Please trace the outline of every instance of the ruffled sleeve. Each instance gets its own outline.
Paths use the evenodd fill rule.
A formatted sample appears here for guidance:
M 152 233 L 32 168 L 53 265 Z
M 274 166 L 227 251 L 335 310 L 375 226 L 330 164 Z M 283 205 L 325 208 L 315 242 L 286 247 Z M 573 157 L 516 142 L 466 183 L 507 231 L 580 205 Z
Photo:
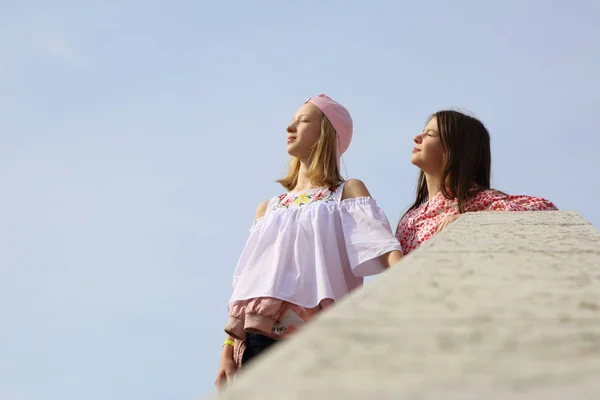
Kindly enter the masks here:
M 476 195 L 469 203 L 466 210 L 470 212 L 477 211 L 550 211 L 557 210 L 557 207 L 551 202 L 543 198 L 523 195 L 511 195 L 505 194 L 496 190 L 486 190 Z
M 233 276 L 233 288 L 235 289 L 236 284 L 243 271 L 249 260 L 253 255 L 257 249 L 257 245 L 259 241 L 261 229 L 264 224 L 264 217 L 259 219 L 254 220 L 249 230 L 249 236 L 246 242 L 245 246 L 239 259 L 235 270 Z
M 372 275 L 382 272 L 384 268 L 378 257 L 388 252 L 395 250 L 401 251 L 400 244 L 392 232 L 389 222 L 384 213 L 373 198 L 367 197 L 346 199 L 340 202 L 340 208 L 341 222 L 346 249 L 351 268 L 355 275 L 361 277 Z

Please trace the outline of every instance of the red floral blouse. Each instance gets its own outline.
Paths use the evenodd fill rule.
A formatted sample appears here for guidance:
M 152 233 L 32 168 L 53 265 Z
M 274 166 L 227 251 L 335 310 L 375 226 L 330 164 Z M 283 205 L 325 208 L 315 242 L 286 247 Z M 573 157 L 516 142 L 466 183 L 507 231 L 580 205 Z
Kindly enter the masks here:
M 396 232 L 396 237 L 400 242 L 405 255 L 416 249 L 427 240 L 434 236 L 439 225 L 446 216 L 459 214 L 456 199 L 446 199 L 441 192 L 417 208 L 409 211 L 399 222 Z M 490 189 L 479 193 L 465 203 L 465 212 L 486 211 L 543 211 L 558 210 L 552 202 L 542 198 L 522 195 L 507 195 L 496 190 Z

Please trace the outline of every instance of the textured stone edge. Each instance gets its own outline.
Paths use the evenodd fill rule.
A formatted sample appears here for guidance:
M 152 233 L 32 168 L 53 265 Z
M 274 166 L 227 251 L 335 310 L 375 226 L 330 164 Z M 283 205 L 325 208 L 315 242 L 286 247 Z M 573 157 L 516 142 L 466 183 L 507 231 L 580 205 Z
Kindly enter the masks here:
M 423 273 L 423 268 L 434 268 L 427 264 L 428 252 L 434 251 L 435 243 L 451 238 L 453 232 L 457 232 L 473 223 L 483 226 L 496 224 L 513 225 L 520 222 L 526 230 L 528 225 L 555 225 L 566 226 L 583 225 L 592 226 L 575 212 L 555 212 L 547 217 L 553 220 L 534 221 L 541 216 L 536 213 L 499 213 L 467 213 L 440 234 L 385 273 L 375 279 L 364 288 L 348 296 L 331 310 L 319 317 L 294 338 L 256 362 L 254 366 L 241 374 L 234 387 L 215 397 L 221 399 L 248 399 L 271 398 L 264 395 L 275 395 L 270 389 L 288 387 L 281 395 L 287 398 L 301 398 L 307 394 L 317 399 L 343 396 L 339 384 L 327 385 L 328 369 L 323 364 L 326 360 L 316 358 L 314 354 L 304 358 L 302 348 L 309 346 L 327 346 L 327 342 L 334 339 L 321 336 L 332 324 L 361 324 L 361 318 L 369 307 L 359 307 L 367 302 L 376 303 L 382 292 L 394 291 L 393 282 L 401 279 L 406 281 Z M 368 382 L 364 383 L 364 393 L 378 393 L 380 398 L 417 398 L 421 399 L 464 398 L 482 398 L 491 399 L 507 397 L 526 400 L 555 398 L 549 395 L 561 393 L 572 396 L 574 387 L 556 378 L 555 383 L 528 390 L 511 387 L 502 388 L 495 387 L 493 391 L 474 382 L 472 387 L 456 388 L 455 392 L 445 388 L 443 393 L 432 386 L 422 391 L 395 389 L 393 382 L 387 387 L 369 388 Z M 292 363 L 294 372 L 322 369 L 324 381 L 317 387 L 314 380 L 306 380 L 314 386 L 302 389 L 300 384 L 303 378 L 302 374 L 290 375 L 287 365 Z M 600 380 L 591 381 L 584 371 L 580 371 L 578 394 L 593 393 L 600 397 Z M 592 227 L 588 244 L 598 245 L 599 252 L 591 254 L 600 269 L 600 234 Z M 349 339 L 349 345 L 368 339 L 360 329 L 348 329 L 350 336 L 355 335 L 354 339 Z M 360 395 L 361 389 L 352 393 L 345 393 L 345 398 L 365 398 Z M 600 320 L 592 316 L 589 320 L 595 328 Z M 597 286 L 594 286 L 594 295 L 598 294 Z M 273 368 L 273 365 L 282 365 L 287 367 Z M 580 318 L 578 323 L 584 323 L 585 319 Z M 596 370 L 590 372 L 592 377 Z M 348 387 L 355 387 L 355 383 Z

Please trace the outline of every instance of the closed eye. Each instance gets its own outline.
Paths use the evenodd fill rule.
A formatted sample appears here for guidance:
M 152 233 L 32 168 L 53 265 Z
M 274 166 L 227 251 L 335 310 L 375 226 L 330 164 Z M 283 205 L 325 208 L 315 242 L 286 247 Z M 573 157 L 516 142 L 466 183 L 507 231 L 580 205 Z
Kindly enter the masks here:
M 428 136 L 433 137 L 437 137 L 439 133 L 432 129 L 429 129 L 423 132 Z

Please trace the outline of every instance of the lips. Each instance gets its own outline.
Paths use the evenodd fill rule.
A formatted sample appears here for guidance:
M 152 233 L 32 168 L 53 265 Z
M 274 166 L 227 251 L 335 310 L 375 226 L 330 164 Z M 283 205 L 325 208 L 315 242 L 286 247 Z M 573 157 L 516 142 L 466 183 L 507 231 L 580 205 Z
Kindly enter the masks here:
M 415 147 L 415 148 L 412 149 L 412 153 L 415 153 L 421 151 L 421 150 Z
M 287 143 L 293 142 L 293 141 L 297 139 L 294 137 L 288 137 L 287 139 Z

